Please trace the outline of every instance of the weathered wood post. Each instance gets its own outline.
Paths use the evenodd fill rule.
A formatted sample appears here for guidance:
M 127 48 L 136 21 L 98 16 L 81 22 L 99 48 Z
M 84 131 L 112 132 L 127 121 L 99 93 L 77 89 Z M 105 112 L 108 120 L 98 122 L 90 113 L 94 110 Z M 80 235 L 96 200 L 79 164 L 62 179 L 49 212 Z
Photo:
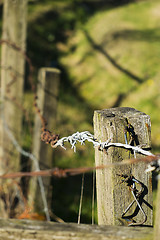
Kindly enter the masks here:
M 154 234 L 154 240 L 159 240 L 160 236 L 160 178 L 158 181 L 158 188 L 157 192 L 156 207 L 155 221 Z
M 24 77 L 24 67 L 25 59 L 21 52 L 17 50 L 17 49 L 10 45 L 10 43 L 19 47 L 21 51 L 25 51 L 26 45 L 26 24 L 27 4 L 27 0 L 4 0 L 3 17 L 3 22 L 2 39 L 3 39 L 1 59 L 1 92 L 0 90 L 1 105 L 0 114 L 1 112 L 0 121 L 1 121 L 0 128 L 0 134 L 1 138 L 0 143 L 0 173 L 2 174 L 9 169 L 13 171 L 19 171 L 19 154 L 15 148 L 10 140 L 5 133 L 3 122 L 5 122 L 16 138 L 19 143 L 20 140 L 21 132 L 22 110 L 15 103 L 22 104 L 23 89 Z
M 133 197 L 126 183 L 121 183 L 121 178 L 116 174 L 125 174 L 129 176 L 131 174 L 145 185 L 145 194 L 142 206 L 147 216 L 146 225 L 152 225 L 152 212 L 151 208 L 152 202 L 152 179 L 150 173 L 144 173 L 146 166 L 143 162 L 138 164 L 121 166 L 114 168 L 105 169 L 101 170 L 97 170 L 96 175 L 98 215 L 98 224 L 105 225 L 128 225 L 127 221 L 121 218 L 123 212 L 133 200 Z M 132 108 L 125 107 L 127 108 L 113 108 L 100 111 L 95 111 L 94 116 L 94 126 L 95 136 L 98 140 L 105 141 L 111 138 L 111 142 L 120 143 L 125 143 L 125 130 L 129 123 L 135 135 L 135 144 L 140 146 L 144 149 L 150 149 L 151 145 L 151 125 L 149 116 Z M 134 158 L 133 152 L 122 148 L 110 147 L 107 152 L 103 151 L 95 150 L 95 160 L 96 166 L 110 163 L 119 162 L 125 159 Z M 129 215 L 135 213 L 134 219 L 137 223 L 143 221 L 144 217 L 140 210 L 138 213 L 134 212 L 136 206 L 135 202 L 130 211 L 125 215 Z M 139 154 L 136 154 L 136 158 L 143 156 Z M 128 144 L 131 139 L 129 135 Z
M 1 41 L 2 45 L 1 58 L 1 68 L 0 91 L 0 174 L 3 174 L 8 171 L 20 171 L 20 154 L 17 150 L 8 136 L 6 130 L 5 126 L 7 126 L 14 136 L 19 143 L 21 142 L 22 118 L 22 109 L 18 106 L 22 104 L 23 91 L 24 75 L 25 68 L 24 67 L 25 63 L 25 59 L 22 53 L 26 48 L 26 27 L 27 23 L 26 19 L 27 11 L 27 0 L 4 0 L 3 13 L 2 39 Z M 8 217 L 8 214 L 4 206 L 4 212 L 1 204 L 0 209 L 0 213 L 1 217 Z M 0 204 L 5 201 L 0 200 Z M 18 48 L 22 50 L 20 52 Z M 19 48 L 13 47 L 15 46 Z
M 6 240 L 12 239 L 35 240 L 51 240 L 55 239 L 56 240 L 60 239 L 67 240 L 74 240 L 72 239 L 81 240 L 116 240 L 114 239 L 123 240 L 153 240 L 153 229 L 148 227 L 142 228 L 132 228 L 117 226 L 101 226 L 85 224 L 67 223 L 61 223 L 61 224 L 53 222 L 47 222 L 41 221 L 9 219 L 9 220 L 0 219 L 0 233 L 1 239 Z
M 37 98 L 38 96 L 37 103 L 39 110 L 40 108 L 41 113 L 47 121 L 47 129 L 51 131 L 55 132 L 56 122 L 57 108 L 58 94 L 60 79 L 60 70 L 53 68 L 40 68 L 38 77 Z M 50 145 L 48 145 L 41 141 L 40 137 L 41 133 L 42 124 L 40 118 L 38 114 L 36 114 L 35 119 L 34 133 L 33 146 L 33 152 L 34 156 L 39 160 L 40 170 L 53 167 L 53 150 Z M 29 194 L 29 201 L 30 205 L 33 205 L 35 210 L 42 211 L 42 199 L 39 197 L 37 198 L 40 194 L 38 183 L 36 178 L 32 178 L 30 181 Z M 48 203 L 50 207 L 51 201 L 52 187 L 50 183 L 51 178 L 44 178 L 43 181 L 45 187 L 45 191 Z M 36 170 L 34 162 L 32 164 L 32 170 Z

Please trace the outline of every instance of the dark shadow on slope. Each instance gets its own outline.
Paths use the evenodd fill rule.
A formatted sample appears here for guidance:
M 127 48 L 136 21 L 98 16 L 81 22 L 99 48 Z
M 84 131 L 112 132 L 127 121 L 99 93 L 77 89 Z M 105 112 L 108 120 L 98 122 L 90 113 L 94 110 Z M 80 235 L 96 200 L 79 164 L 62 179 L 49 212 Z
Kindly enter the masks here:
M 58 1 L 53 1 L 56 4 L 54 5 L 46 11 L 45 8 L 47 5 L 47 1 L 40 0 L 38 3 L 34 1 L 29 4 L 31 13 L 37 10 L 37 17 L 33 20 L 28 22 L 27 43 L 27 54 L 30 58 L 36 70 L 41 67 L 50 66 L 52 62 L 52 67 L 57 67 L 60 58 L 63 53 L 60 52 L 57 47 L 57 43 L 61 43 L 65 44 L 68 38 L 74 33 L 75 29 L 82 24 L 85 24 L 91 16 L 97 12 L 108 10 L 122 6 L 136 1 L 134 0 L 122 0 L 118 1 L 110 0 L 88 1 L 89 0 L 75 1 L 69 0 L 65 2 L 60 0 L 58 5 Z M 33 8 L 39 4 L 44 6 L 44 11 L 38 12 L 37 8 Z M 30 89 L 26 79 L 25 85 L 25 89 Z M 61 1 L 63 3 L 60 5 Z
M 81 105 L 81 112 L 83 111 L 85 114 L 87 122 L 92 124 L 92 120 L 93 112 L 96 106 L 91 106 L 91 104 L 86 102 L 86 100 L 81 96 L 80 91 L 78 86 L 75 86 L 72 80 L 68 71 L 60 62 L 61 56 L 67 54 L 58 50 L 57 43 L 61 43 L 65 44 L 67 40 L 73 33 L 75 29 L 78 22 L 85 22 L 93 14 L 94 8 L 87 4 L 81 4 L 76 5 L 73 3 L 68 6 L 67 11 L 70 12 L 73 10 L 75 11 L 71 13 L 73 17 L 69 17 L 66 11 L 56 11 L 56 9 L 51 9 L 38 17 L 34 22 L 34 24 L 29 23 L 28 30 L 28 49 L 29 57 L 31 58 L 36 71 L 41 67 L 55 67 L 61 70 L 61 76 L 60 93 L 59 98 L 63 101 L 69 105 Z M 79 5 L 83 11 L 83 15 L 78 8 Z M 26 82 L 25 88 L 29 88 Z M 69 10 L 69 6 L 73 7 Z
M 85 62 L 87 57 L 93 57 L 94 59 L 95 55 L 94 57 L 94 52 L 91 50 L 87 51 L 83 54 L 83 56 L 77 64 L 78 65 L 83 64 L 81 63 Z
M 93 73 L 92 75 L 87 77 L 88 78 L 83 79 L 82 81 L 77 84 L 76 83 L 76 88 L 78 88 L 89 82 L 93 79 L 94 75 Z
M 142 78 L 141 78 L 130 71 L 126 69 L 114 60 L 115 59 L 111 57 L 106 50 L 103 49 L 101 45 L 96 44 L 92 38 L 91 37 L 86 30 L 83 30 L 83 32 L 87 39 L 90 43 L 93 48 L 97 51 L 104 55 L 110 62 L 113 66 L 122 72 L 130 78 L 135 81 L 139 83 L 141 83 L 145 80 Z
M 109 42 L 107 41 L 109 40 L 105 40 L 109 37 L 110 41 L 117 41 L 122 39 L 128 41 L 138 41 L 155 42 L 159 42 L 160 40 L 160 30 L 159 28 L 155 28 L 153 29 L 149 29 L 133 30 L 129 29 L 118 31 L 115 32 L 110 35 L 108 35 L 108 32 L 104 38 L 105 39 L 102 43 L 102 46 Z
M 133 92 L 137 90 L 136 89 L 140 86 L 138 85 L 131 88 L 131 89 L 124 93 L 119 93 L 115 102 L 111 107 L 112 108 L 121 106 L 122 103 L 125 99 L 126 98 Z
M 61 101 L 68 102 L 69 105 L 80 105 L 81 111 L 82 112 L 84 112 L 86 117 L 86 121 L 91 124 L 92 124 L 92 120 L 94 111 L 96 107 L 94 104 L 94 106 L 90 103 L 87 102 L 81 95 L 79 89 L 80 86 L 76 85 L 74 87 L 74 84 L 70 81 L 68 72 L 66 68 L 63 68 L 62 64 L 60 67 L 59 67 L 62 73 L 61 78 L 62 82 L 60 92 Z M 85 79 L 85 83 L 86 82 L 92 79 L 90 77 L 89 79 Z M 68 99 L 68 95 L 70 100 L 66 100 Z M 83 85 L 83 82 L 82 83 Z
M 116 101 L 115 102 L 112 106 L 112 108 L 119 107 L 124 99 L 125 99 L 128 94 L 128 92 L 126 93 L 120 93 L 117 97 Z

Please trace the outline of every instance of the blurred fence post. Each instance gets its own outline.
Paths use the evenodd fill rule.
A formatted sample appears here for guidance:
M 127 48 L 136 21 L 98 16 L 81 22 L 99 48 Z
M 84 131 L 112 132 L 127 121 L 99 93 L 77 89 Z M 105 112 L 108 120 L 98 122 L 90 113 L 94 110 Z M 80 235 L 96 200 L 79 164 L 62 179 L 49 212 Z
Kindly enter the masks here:
M 116 174 L 125 174 L 129 175 L 132 174 L 136 179 L 140 181 L 145 185 L 146 189 L 144 200 L 142 206 L 147 216 L 147 220 L 145 225 L 152 225 L 152 212 L 151 208 L 152 202 L 152 179 L 151 174 L 145 173 L 146 164 L 140 162 L 139 164 L 120 166 L 113 168 L 98 170 L 96 171 L 97 193 L 98 220 L 98 224 L 103 225 L 128 225 L 127 221 L 121 218 L 122 214 L 127 207 L 132 201 L 133 197 L 130 190 L 126 183 L 121 183 L 121 178 Z M 150 117 L 147 115 L 132 108 L 113 108 L 100 111 L 95 111 L 94 116 L 94 134 L 97 139 L 103 142 L 110 138 L 112 142 L 116 142 L 125 143 L 125 137 L 124 133 L 127 125 L 130 123 L 133 130 L 136 138 L 135 140 L 137 144 L 142 146 L 145 149 L 150 149 L 151 145 L 151 137 L 150 139 L 151 128 Z M 121 161 L 125 159 L 134 158 L 134 154 L 130 151 L 125 149 L 114 147 L 110 147 L 107 152 L 96 149 L 95 156 L 95 160 L 96 166 Z M 137 222 L 141 222 L 144 218 L 143 214 L 139 211 L 140 212 L 135 213 L 134 220 Z M 135 202 L 131 210 L 126 214 L 128 215 L 133 214 L 136 207 Z M 139 154 L 136 154 L 136 158 L 143 156 Z M 132 139 L 128 136 L 128 142 Z
M 1 64 L 1 117 L 0 121 L 5 121 L 9 128 L 13 133 L 18 142 L 20 141 L 21 131 L 22 113 L 22 109 L 18 106 L 22 104 L 23 89 L 24 81 L 24 70 L 25 58 L 22 53 L 22 51 L 25 51 L 26 45 L 26 24 L 27 2 L 26 0 L 19 0 L 15 1 L 11 0 L 4 0 L 3 15 L 2 37 L 3 45 L 2 43 Z M 0 146 L 0 156 L 3 160 L 0 165 L 0 174 L 2 174 L 8 170 L 8 169 L 16 171 L 20 170 L 19 167 L 19 154 L 15 148 L 14 148 L 12 143 L 5 133 L 3 122 L 0 126 L 0 133 L 1 137 Z M 17 45 L 21 50 L 20 52 L 10 44 Z M 9 161 L 10 158 L 13 161 Z
M 1 56 L 1 68 L 0 91 L 0 175 L 1 175 L 8 171 L 20 171 L 20 153 L 19 153 L 6 133 L 5 128 L 5 123 L 16 139 L 20 144 L 21 140 L 22 120 L 22 111 L 21 107 L 23 94 L 24 77 L 25 67 L 24 69 L 25 62 L 25 58 L 21 52 L 25 52 L 26 46 L 26 27 L 27 23 L 26 19 L 27 11 L 27 0 L 4 0 L 3 7 L 2 37 L 1 41 L 2 45 Z M 3 218 L 2 208 L 2 204 L 0 208 L 0 214 Z
M 38 77 L 37 98 L 37 103 L 39 110 L 40 108 L 41 113 L 47 121 L 47 129 L 54 132 L 56 131 L 55 127 L 56 127 L 57 104 L 60 79 L 60 70 L 53 68 L 40 68 Z M 34 156 L 38 159 L 41 170 L 46 169 L 53 168 L 53 150 L 50 145 L 48 145 L 41 141 L 40 137 L 41 133 L 42 124 L 38 114 L 36 114 L 35 119 L 34 133 L 33 142 L 33 152 Z M 40 192 L 37 180 L 36 178 L 30 179 L 29 192 L 28 197 L 29 195 L 29 204 L 33 206 L 35 211 L 42 211 L 42 200 L 40 196 Z M 43 181 L 45 189 L 46 197 L 47 197 L 48 205 L 50 208 L 52 193 L 51 178 L 44 178 Z M 34 163 L 32 163 L 32 170 L 35 171 Z

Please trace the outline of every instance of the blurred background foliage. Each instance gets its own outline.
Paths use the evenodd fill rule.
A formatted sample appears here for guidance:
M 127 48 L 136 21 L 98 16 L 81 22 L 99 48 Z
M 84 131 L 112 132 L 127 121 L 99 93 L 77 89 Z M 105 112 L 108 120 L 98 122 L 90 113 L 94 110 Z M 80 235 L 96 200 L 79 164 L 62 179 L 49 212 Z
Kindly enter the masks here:
M 35 69 L 34 81 L 37 82 L 37 72 L 40 67 L 55 67 L 61 69 L 61 79 L 56 129 L 49 129 L 52 131 L 58 133 L 61 137 L 69 135 L 77 131 L 90 130 L 93 134 L 93 126 L 92 121 L 94 110 L 122 106 L 132 107 L 149 115 L 150 115 L 152 124 L 152 151 L 155 153 L 160 152 L 160 130 L 159 126 L 160 118 L 160 89 L 160 72 L 159 67 L 160 45 L 160 2 L 157 0 L 141 0 L 130 1 L 124 0 L 119 1 L 109 0 L 42 0 L 29 0 L 28 13 L 27 48 L 27 53 L 30 58 Z M 79 202 L 81 178 L 77 177 L 66 180 L 53 180 L 54 187 L 53 210 L 57 215 L 67 221 L 77 221 L 78 206 Z M 62 167 L 94 166 L 94 150 L 91 144 L 86 144 L 87 146 L 77 146 L 77 152 L 76 154 L 68 147 L 67 151 L 57 148 L 54 152 L 53 166 Z M 87 175 L 85 184 L 86 194 L 84 192 L 84 206 L 82 209 L 82 222 L 91 223 L 92 179 L 92 175 Z M 26 75 L 24 104 L 31 112 L 31 116 L 33 115 L 32 98 L 32 93 Z M 31 139 L 25 137 L 24 146 L 29 149 L 31 146 Z

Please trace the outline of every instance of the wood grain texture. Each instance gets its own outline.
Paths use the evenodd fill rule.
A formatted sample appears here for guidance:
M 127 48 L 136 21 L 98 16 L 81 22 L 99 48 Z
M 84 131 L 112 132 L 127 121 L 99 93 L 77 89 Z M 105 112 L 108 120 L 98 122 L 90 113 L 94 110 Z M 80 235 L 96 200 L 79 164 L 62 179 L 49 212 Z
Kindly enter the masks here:
M 3 11 L 2 34 L 2 43 L 3 41 L 1 52 L 1 68 L 0 91 L 0 173 L 1 175 L 9 171 L 20 171 L 20 154 L 17 150 L 8 136 L 5 129 L 4 124 L 6 124 L 14 136 L 16 140 L 20 145 L 22 140 L 21 138 L 22 134 L 22 120 L 23 112 L 22 108 L 23 96 L 23 91 L 25 66 L 25 59 L 22 52 L 25 52 L 26 46 L 26 27 L 27 23 L 26 19 L 27 11 L 27 0 L 3 0 Z M 8 213 L 6 210 L 4 202 L 0 198 L 0 217 L 8 217 Z M 13 47 L 16 45 L 18 48 Z
M 97 170 L 96 174 L 97 188 L 98 219 L 98 223 L 101 225 L 128 225 L 127 221 L 121 218 L 122 214 L 129 204 L 133 199 L 133 197 L 126 183 L 121 183 L 121 178 L 116 174 L 125 174 L 129 175 L 132 174 L 136 179 L 140 181 L 145 185 L 146 189 L 146 194 L 144 197 L 145 203 L 142 203 L 142 206 L 147 216 L 147 220 L 146 225 L 152 225 L 152 212 L 151 208 L 152 202 L 152 183 L 151 174 L 144 173 L 146 166 L 143 162 L 138 164 L 118 167 L 111 169 Z M 116 142 L 125 143 L 124 130 L 128 121 L 134 129 L 134 131 L 137 136 L 138 144 L 145 149 L 149 149 L 151 146 L 151 137 L 150 139 L 151 131 L 151 125 L 149 116 L 132 108 L 113 108 L 100 111 L 95 111 L 94 116 L 94 134 L 97 139 L 103 141 L 101 142 L 111 139 L 111 142 Z M 95 160 L 96 166 L 111 163 L 122 161 L 125 159 L 133 158 L 134 156 L 132 152 L 128 150 L 122 148 L 110 147 L 107 152 L 103 151 L 95 150 Z M 134 217 L 134 221 L 138 222 L 142 221 L 143 215 L 139 211 Z M 135 204 L 127 214 L 128 215 L 132 214 L 137 206 Z M 135 154 L 137 158 L 142 155 Z M 128 143 L 131 137 L 128 136 Z M 150 205 L 146 205 L 146 203 Z
M 3 16 L 2 35 L 2 39 L 8 43 L 2 43 L 1 62 L 1 84 L 0 98 L 1 102 L 0 117 L 1 117 L 0 121 L 4 120 L 14 135 L 17 141 L 20 142 L 21 138 L 22 109 L 18 106 L 22 104 L 23 91 L 24 79 L 24 69 L 25 59 L 21 52 L 12 47 L 9 43 L 14 44 L 20 48 L 21 50 L 25 52 L 26 46 L 26 27 L 27 23 L 26 19 L 27 11 L 27 0 L 4 0 Z M 18 171 L 20 170 L 19 161 L 20 161 L 19 154 L 13 145 L 10 139 L 6 136 L 4 127 L 2 122 L 0 125 L 0 163 L 0 175 L 9 170 Z
M 70 223 L 61 223 L 43 222 L 24 220 L 4 220 L 0 219 L 0 238 L 4 240 L 14 239 L 19 240 L 23 239 L 24 240 L 37 240 L 35 239 L 42 240 L 69 240 L 73 239 L 80 240 L 123 240 L 149 240 L 153 239 L 153 228 L 144 227 L 146 228 L 140 227 L 133 228 L 118 226 L 104 226 L 90 225 Z

